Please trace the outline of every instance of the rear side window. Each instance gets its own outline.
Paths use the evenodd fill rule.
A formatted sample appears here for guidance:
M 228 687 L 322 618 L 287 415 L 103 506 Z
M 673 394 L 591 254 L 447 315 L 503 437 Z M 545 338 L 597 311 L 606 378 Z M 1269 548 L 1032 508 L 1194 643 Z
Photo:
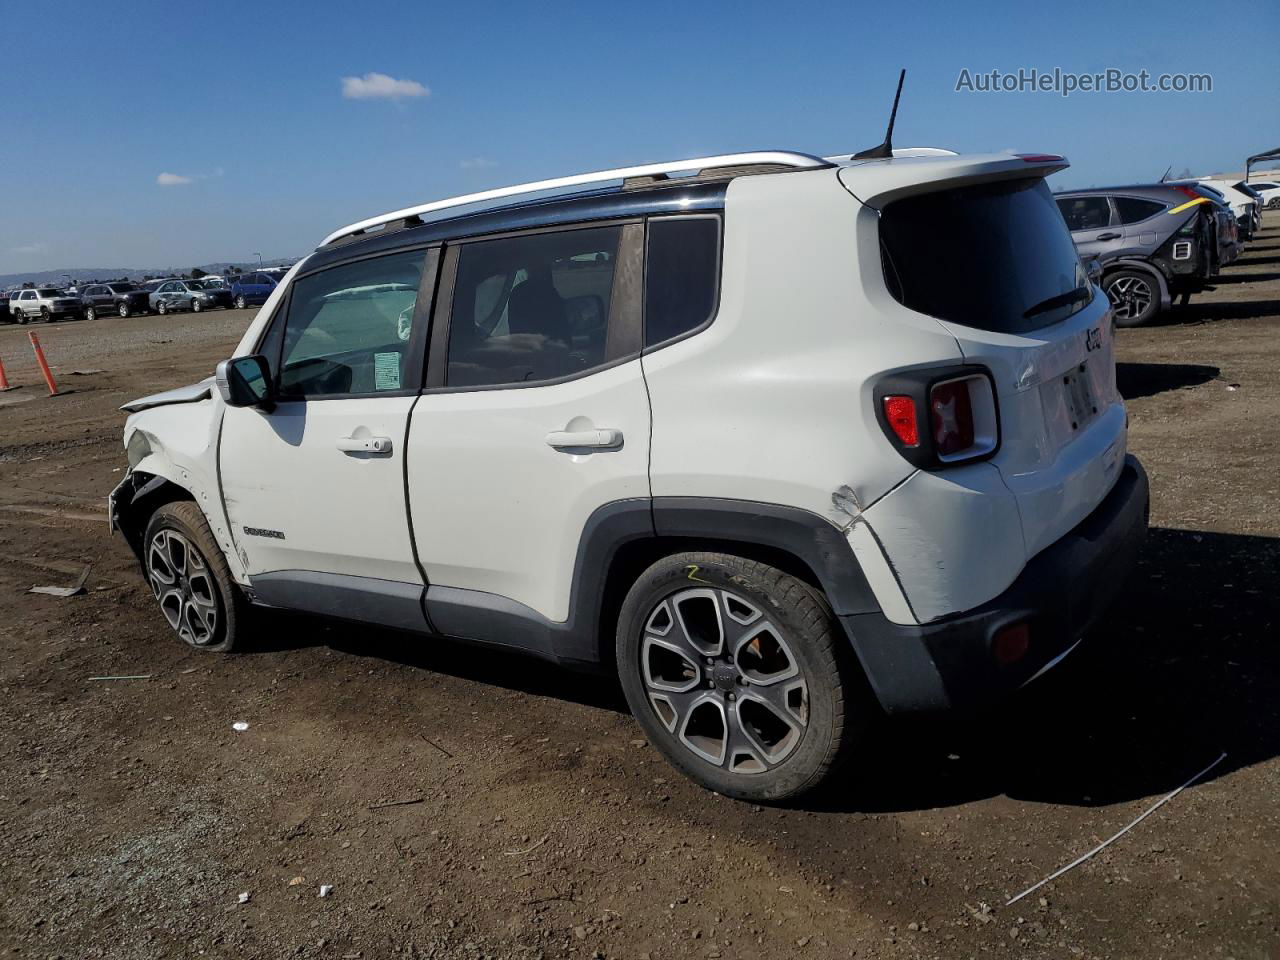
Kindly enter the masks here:
M 1108 226 L 1110 221 L 1110 208 L 1106 197 L 1075 197 L 1058 199 L 1057 203 L 1068 228 L 1073 231 L 1102 228 Z
M 699 327 L 711 318 L 716 304 L 719 268 L 720 218 L 704 217 L 653 218 L 648 225 L 645 283 L 645 345 L 652 346 L 680 336 Z
M 605 363 L 614 276 L 622 227 L 615 226 L 552 232 L 465 244 L 460 251 L 449 328 L 446 386 L 473 387 L 545 381 L 584 373 Z
M 1165 209 L 1165 205 L 1156 201 L 1130 197 L 1114 197 L 1113 201 L 1121 224 L 1133 224 L 1147 219 L 1159 213 Z
M 340 265 L 301 279 L 293 285 L 285 324 L 278 377 L 279 391 L 283 397 L 304 398 L 380 393 L 418 387 L 420 367 L 409 345 L 425 254 L 419 250 Z
M 1091 290 L 1073 243 L 1044 180 L 1031 178 L 965 187 L 909 197 L 886 205 L 881 217 L 881 243 L 886 284 L 894 298 L 914 311 L 982 330 L 1016 333 L 1044 327 L 1076 312 L 1091 298 Z

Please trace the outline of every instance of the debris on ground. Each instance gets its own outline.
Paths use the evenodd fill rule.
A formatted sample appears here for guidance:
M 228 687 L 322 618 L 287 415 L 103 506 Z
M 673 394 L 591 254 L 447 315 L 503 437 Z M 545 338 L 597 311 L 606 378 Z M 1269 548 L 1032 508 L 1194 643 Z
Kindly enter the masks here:
M 89 577 L 92 567 L 91 565 L 86 565 L 75 583 L 69 586 L 34 586 L 29 589 L 29 593 L 43 594 L 63 598 L 73 597 L 85 593 L 85 585 Z
M 331 893 L 333 889 L 333 885 L 321 885 L 319 889 L 319 898 L 327 898 Z
M 243 732 L 249 729 L 249 723 L 242 721 L 237 721 L 232 724 L 233 730 L 239 732 Z

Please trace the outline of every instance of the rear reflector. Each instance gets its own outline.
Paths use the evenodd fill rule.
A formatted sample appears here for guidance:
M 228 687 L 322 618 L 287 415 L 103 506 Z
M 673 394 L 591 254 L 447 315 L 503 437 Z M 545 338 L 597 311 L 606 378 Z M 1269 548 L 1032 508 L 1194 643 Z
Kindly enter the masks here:
M 886 421 L 902 445 L 908 447 L 917 447 L 920 443 L 915 401 L 912 397 L 904 395 L 890 395 L 883 398 L 883 405 Z
M 1029 626 L 1024 622 L 1001 628 L 995 635 L 992 642 L 992 654 L 997 663 L 1006 666 L 1014 664 L 1023 658 L 1029 649 L 1030 635 Z
M 963 452 L 973 447 L 975 443 L 975 431 L 973 411 L 968 378 L 945 382 L 934 387 L 930 395 L 930 406 L 934 443 L 939 456 L 945 457 Z

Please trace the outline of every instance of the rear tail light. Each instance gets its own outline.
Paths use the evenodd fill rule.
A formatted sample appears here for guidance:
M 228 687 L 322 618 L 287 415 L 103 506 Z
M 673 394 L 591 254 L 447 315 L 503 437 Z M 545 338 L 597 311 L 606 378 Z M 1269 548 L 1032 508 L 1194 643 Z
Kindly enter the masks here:
M 884 398 L 883 406 L 886 419 L 891 429 L 903 446 L 913 448 L 919 446 L 919 432 L 917 412 L 914 399 L 907 395 L 889 395 Z
M 973 365 L 940 369 L 908 371 L 888 376 L 877 386 L 875 393 L 881 425 L 887 437 L 903 457 L 918 468 L 932 470 L 986 458 L 994 454 L 999 444 L 999 418 L 993 380 L 985 368 Z
M 997 632 L 993 638 L 991 648 L 993 657 L 1001 666 L 1009 666 L 1021 660 L 1029 650 L 1030 644 L 1030 631 L 1027 623 L 1019 623 L 1004 627 Z
M 1196 190 L 1188 186 L 1182 185 L 1178 185 L 1173 188 L 1192 199 L 1200 199 L 1203 197 Z

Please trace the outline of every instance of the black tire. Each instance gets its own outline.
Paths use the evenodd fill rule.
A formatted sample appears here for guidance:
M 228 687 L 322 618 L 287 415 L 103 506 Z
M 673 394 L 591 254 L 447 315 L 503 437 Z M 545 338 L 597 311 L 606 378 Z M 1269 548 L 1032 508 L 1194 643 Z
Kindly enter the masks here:
M 97 317 L 95 308 L 91 306 L 85 308 L 84 313 L 84 319 L 87 321 L 94 321 Z
M 122 301 L 118 304 L 117 311 L 118 315 L 122 318 L 129 318 L 131 314 L 131 310 L 127 302 Z
M 199 313 L 204 309 L 201 301 L 197 299 L 192 299 L 190 302 L 192 312 Z
M 162 300 L 157 303 L 156 310 L 158 314 L 163 316 L 167 314 L 167 305 L 166 301 Z
M 229 652 L 241 645 L 250 612 L 248 602 L 236 584 L 203 514 L 193 501 L 177 501 L 160 506 L 149 520 L 142 542 L 146 577 L 168 623 L 182 641 L 197 649 L 210 652 Z M 178 554 L 171 549 L 180 541 L 195 551 L 199 562 L 195 564 L 188 555 L 185 575 L 179 572 Z M 213 610 L 215 621 L 211 627 L 203 615 Z M 164 570 L 166 562 L 172 562 L 172 569 Z
M 244 295 L 240 295 L 235 298 L 234 304 L 236 309 L 244 310 L 247 305 Z
M 1268 201 L 1266 208 L 1274 210 L 1280 210 L 1280 197 L 1275 197 Z
M 1160 288 L 1154 276 L 1140 270 L 1121 269 L 1108 274 L 1103 281 L 1103 287 L 1111 301 L 1114 321 L 1117 327 L 1137 327 L 1149 322 L 1157 316 L 1161 309 Z
M 48 323 L 52 323 L 52 316 L 48 306 L 42 306 L 40 309 L 40 314 L 43 322 Z
M 680 772 L 709 789 L 734 798 L 759 802 L 785 801 L 815 790 L 843 763 L 872 713 L 869 692 L 824 595 L 804 582 L 766 564 L 729 554 L 679 553 L 656 562 L 641 574 L 629 591 L 620 612 L 616 648 L 619 677 L 632 712 L 655 748 Z M 689 648 L 688 640 L 700 632 L 685 623 L 712 624 L 716 625 L 700 633 L 704 640 L 719 629 L 721 649 L 708 656 L 671 655 L 667 644 Z M 767 675 L 781 679 L 751 679 L 749 663 L 767 662 L 786 665 Z M 684 690 L 658 689 L 655 682 L 693 685 Z M 761 694 L 773 697 L 778 709 L 762 706 Z M 778 733 L 776 741 L 769 745 L 769 727 Z

